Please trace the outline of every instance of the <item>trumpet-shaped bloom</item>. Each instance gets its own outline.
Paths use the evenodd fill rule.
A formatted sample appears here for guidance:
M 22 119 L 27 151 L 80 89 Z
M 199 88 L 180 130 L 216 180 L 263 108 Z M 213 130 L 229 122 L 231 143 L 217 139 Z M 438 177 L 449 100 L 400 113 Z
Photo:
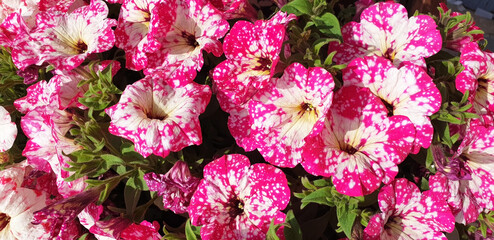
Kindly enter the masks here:
M 476 221 L 480 212 L 487 210 L 494 210 L 494 190 L 492 187 L 494 183 L 494 127 L 486 127 L 481 124 L 478 119 L 471 122 L 466 134 L 458 148 L 449 159 L 445 160 L 444 153 L 440 152 L 443 155 L 435 154 L 436 165 L 444 165 L 437 168 L 442 171 L 431 177 L 430 184 L 430 189 L 435 192 L 444 197 L 455 215 L 458 222 L 463 223 L 470 223 Z M 461 174 L 452 175 L 451 172 L 456 172 Z
M 172 75 L 168 80 L 173 79 L 173 81 L 168 83 L 175 86 L 182 86 L 192 81 L 196 75 L 196 71 L 201 70 L 204 62 L 202 51 L 206 51 L 218 57 L 223 54 L 222 43 L 218 40 L 225 35 L 229 28 L 229 24 L 216 9 L 208 2 L 204 0 L 175 0 L 172 6 L 176 6 L 172 11 L 177 14 L 171 24 L 170 29 L 161 40 L 160 38 L 161 48 L 153 53 L 148 55 L 148 68 L 144 70 L 147 75 L 155 73 L 164 76 Z M 166 6 L 168 10 L 171 7 Z
M 21 120 L 21 127 L 26 135 L 29 139 L 24 149 L 22 154 L 27 158 L 29 163 L 40 170 L 47 172 L 53 171 L 57 176 L 57 185 L 59 193 L 65 197 L 76 194 L 83 190 L 87 186 L 83 178 L 70 182 L 63 181 L 71 174 L 63 168 L 71 167 L 67 164 L 71 159 L 66 155 L 82 148 L 75 144 L 73 140 L 65 137 L 65 135 L 71 127 L 72 114 L 58 109 L 51 105 L 37 107 L 33 110 L 28 112 Z
M 302 166 L 311 174 L 332 177 L 337 191 L 350 196 L 363 196 L 371 193 L 379 187 L 381 183 L 388 184 L 394 179 L 398 172 L 397 164 L 401 163 L 408 154 L 411 148 L 415 133 L 413 125 L 405 116 L 386 117 L 386 106 L 366 88 L 347 86 L 339 90 L 335 95 L 332 108 L 328 114 L 324 127 L 321 133 L 315 137 L 306 139 L 306 146 L 303 150 L 303 159 Z
M 90 5 L 81 7 L 70 13 L 66 13 L 55 11 L 40 12 L 37 17 L 37 25 L 30 34 L 25 37 L 12 51 L 12 57 L 14 62 L 19 69 L 23 70 L 33 64 L 40 65 L 46 62 L 54 65 L 57 69 L 64 70 L 70 70 L 80 65 L 90 53 L 98 53 L 106 51 L 112 48 L 115 41 L 115 37 L 111 27 L 116 25 L 116 21 L 112 19 L 107 19 L 108 12 L 108 8 L 104 2 L 99 0 L 92 0 Z
M 110 133 L 130 140 L 134 142 L 136 151 L 145 157 L 153 154 L 164 157 L 168 155 L 170 151 L 178 151 L 188 146 L 202 143 L 202 138 L 199 120 L 199 116 L 205 109 L 211 96 L 211 92 L 208 86 L 198 84 L 193 82 L 189 83 L 182 87 L 174 88 L 167 84 L 165 80 L 154 78 L 148 76 L 126 87 L 122 95 L 118 104 L 108 108 L 104 111 L 112 118 L 109 129 Z
M 476 41 L 464 46 L 461 53 L 460 62 L 466 68 L 460 73 L 459 73 L 456 79 L 456 88 L 463 93 L 469 90 L 469 99 L 473 106 L 475 112 L 483 117 L 485 122 L 492 125 L 494 114 L 494 53 L 485 52 L 480 50 Z
M 201 238 L 205 240 L 212 239 L 264 239 L 270 223 L 273 218 L 275 224 L 283 222 L 285 218 L 285 214 L 281 212 L 289 203 L 290 193 L 286 178 L 282 171 L 271 165 L 261 163 L 250 165 L 248 158 L 242 155 L 234 154 L 218 158 L 204 167 L 204 177 L 192 198 L 188 210 L 192 224 L 197 226 L 202 225 L 201 232 Z
M 302 65 L 297 62 L 287 67 L 282 77 L 269 87 L 259 96 L 249 103 L 249 111 L 251 122 L 251 134 L 255 136 L 257 143 L 257 147 L 261 149 L 261 153 L 267 161 L 281 167 L 293 167 L 301 161 L 301 148 L 305 143 L 304 139 L 310 135 L 315 135 L 322 130 L 323 123 L 332 101 L 334 84 L 331 74 L 324 69 L 316 67 L 307 69 Z M 292 156 L 299 152 L 298 157 Z M 282 151 L 286 146 L 288 150 Z M 291 153 L 287 156 L 285 153 Z
M 159 195 L 163 197 L 163 206 L 168 209 L 169 209 L 178 214 L 186 212 L 191 198 L 199 183 L 200 179 L 193 176 L 191 174 L 186 163 L 182 161 L 178 161 L 165 175 L 158 175 L 152 172 L 144 175 L 144 179 L 150 190 L 151 191 L 157 191 Z
M 381 212 L 372 217 L 364 231 L 364 239 L 415 239 L 419 240 L 438 239 L 447 240 L 442 231 L 451 232 L 454 230 L 454 218 L 445 201 L 429 190 L 421 193 L 417 186 L 405 179 L 397 179 L 381 189 L 378 196 L 378 201 Z
M 416 129 L 416 138 L 411 152 L 417 153 L 421 147 L 428 148 L 432 140 L 434 129 L 428 117 L 439 110 L 441 103 L 441 94 L 435 85 L 432 80 L 422 68 L 411 64 L 405 64 L 399 69 L 393 66 L 391 62 L 381 57 L 374 56 L 370 57 L 358 58 L 351 62 L 344 72 L 344 81 L 346 85 L 355 85 L 369 88 L 372 93 L 380 98 L 385 104 L 388 109 L 388 115 L 400 115 L 408 117 L 414 125 Z
M 49 197 L 46 193 L 22 187 L 21 186 L 28 166 L 25 162 L 11 166 L 11 167 L 4 170 L 0 171 L 0 239 L 10 240 L 23 239 L 49 239 L 42 227 L 31 224 L 31 220 L 34 212 L 46 206 Z
M 0 152 L 4 152 L 11 148 L 17 135 L 17 129 L 16 124 L 11 121 L 11 118 L 9 113 L 4 107 L 0 106 L 0 132 L 2 132 L 1 136 L 0 137 Z
M 279 55 L 285 36 L 286 24 L 297 17 L 279 11 L 271 20 L 260 20 L 253 23 L 245 21 L 237 21 L 225 39 L 223 47 L 227 60 L 222 62 L 214 70 L 213 77 L 218 90 L 222 92 L 236 104 L 243 104 L 253 96 L 257 90 L 261 89 L 267 86 L 275 71 L 276 66 L 279 60 Z
M 425 67 L 425 62 L 423 58 L 431 56 L 439 51 L 442 45 L 442 41 L 440 33 L 435 22 L 430 16 L 420 15 L 409 18 L 405 7 L 397 3 L 389 2 L 379 2 L 369 7 L 363 11 L 360 17 L 360 23 L 351 22 L 342 27 L 342 35 L 344 43 L 340 45 L 331 45 L 335 48 L 330 47 L 329 51 L 338 50 L 333 59 L 336 63 L 343 64 L 352 61 L 354 58 L 373 55 L 382 56 L 393 61 L 394 65 L 398 66 L 403 62 L 410 62 L 417 65 Z
M 126 54 L 126 68 L 133 70 L 141 70 L 147 66 L 147 57 L 146 53 L 151 53 L 159 49 L 161 45 L 158 39 L 164 36 L 171 26 L 171 24 L 174 19 L 175 15 L 173 15 L 174 11 L 170 11 L 171 5 L 175 3 L 171 1 L 143 0 L 130 0 L 123 3 L 119 18 L 117 27 L 115 31 L 116 41 L 116 46 L 124 50 Z

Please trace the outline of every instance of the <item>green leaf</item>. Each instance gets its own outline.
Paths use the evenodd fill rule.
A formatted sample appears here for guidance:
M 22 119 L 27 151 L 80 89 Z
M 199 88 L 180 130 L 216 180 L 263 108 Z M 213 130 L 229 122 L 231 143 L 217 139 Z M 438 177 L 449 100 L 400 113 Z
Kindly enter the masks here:
M 132 218 L 130 219 L 133 219 L 135 210 L 137 206 L 139 199 L 140 199 L 141 191 L 140 189 L 136 189 L 134 185 L 135 182 L 134 177 L 130 177 L 127 181 L 127 182 L 124 189 L 124 198 L 126 209 L 126 214 Z
M 341 30 L 339 22 L 337 18 L 332 14 L 328 12 L 320 16 L 316 16 L 312 18 L 312 20 L 319 31 L 329 37 L 335 37 L 339 39 L 341 38 Z
M 200 239 L 199 234 L 196 233 L 198 233 L 200 228 L 194 226 L 190 224 L 190 219 L 188 219 L 185 226 L 185 231 L 186 239 L 189 240 L 195 240 Z
M 149 191 L 149 189 L 144 179 L 143 180 L 144 173 L 141 169 L 137 169 L 134 176 L 130 178 L 129 179 L 127 182 L 128 185 L 136 189 L 142 190 L 145 191 Z
M 435 173 L 436 171 L 434 164 L 434 159 L 432 149 L 433 146 L 431 145 L 427 150 L 426 163 L 426 167 L 431 173 Z
M 279 229 L 281 225 L 279 224 L 274 225 L 274 219 L 272 219 L 272 220 L 269 227 L 268 231 L 266 235 L 266 240 L 280 240 L 276 233 L 278 229 Z
M 290 224 L 284 228 L 284 233 L 286 240 L 302 240 L 302 232 L 293 212 L 293 210 L 289 210 L 286 215 L 285 223 Z
M 350 239 L 352 239 L 352 231 L 353 225 L 357 216 L 354 211 L 351 211 L 355 208 L 354 207 L 344 203 L 345 202 L 340 202 L 337 206 L 336 210 L 337 210 L 338 225 L 342 228 L 346 236 Z
M 324 187 L 317 190 L 311 193 L 301 200 L 302 204 L 301 203 L 301 208 L 303 208 L 309 204 L 310 203 L 315 203 L 330 206 L 334 206 L 333 203 L 328 200 L 332 198 L 332 196 L 331 187 L 327 186 L 329 187 Z
M 281 11 L 295 14 L 296 16 L 300 16 L 305 14 L 310 15 L 311 15 L 312 11 L 312 7 L 313 7 L 311 2 L 307 0 L 295 0 L 293 1 L 288 3 L 281 8 Z
M 104 154 L 100 156 L 100 157 L 107 162 L 110 166 L 117 165 L 121 165 L 125 164 L 125 161 L 118 157 L 114 155 L 110 154 Z

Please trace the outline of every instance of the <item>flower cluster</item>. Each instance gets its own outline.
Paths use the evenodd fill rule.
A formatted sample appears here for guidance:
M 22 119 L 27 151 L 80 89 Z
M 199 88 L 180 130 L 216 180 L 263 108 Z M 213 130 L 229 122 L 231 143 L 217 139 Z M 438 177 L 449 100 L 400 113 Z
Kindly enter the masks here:
M 406 7 L 392 1 L 359 0 L 349 5 L 343 1 L 338 6 L 325 1 L 169 0 L 110 0 L 16 1 L 0 1 L 0 129 L 0 239 L 182 239 L 301 239 L 336 238 L 381 239 L 446 239 L 445 233 L 458 234 L 457 238 L 492 237 L 494 222 L 494 54 L 482 47 L 483 34 L 469 16 L 451 11 L 441 4 L 438 16 L 415 14 L 409 17 Z

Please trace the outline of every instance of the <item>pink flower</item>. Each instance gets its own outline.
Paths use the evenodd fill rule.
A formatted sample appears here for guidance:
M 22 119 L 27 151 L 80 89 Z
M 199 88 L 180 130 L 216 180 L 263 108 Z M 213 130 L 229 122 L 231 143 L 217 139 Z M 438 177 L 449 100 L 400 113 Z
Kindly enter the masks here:
M 355 2 L 355 6 L 356 10 L 355 17 L 354 15 L 353 21 L 357 21 L 359 20 L 361 15 L 364 10 L 374 4 L 376 3 L 372 0 L 359 0 Z
M 53 203 L 35 212 L 32 221 L 32 223 L 41 227 L 50 235 L 50 239 L 62 232 L 66 231 L 74 226 L 77 216 L 84 208 L 98 199 L 100 193 L 103 189 L 104 185 L 93 188 Z
M 70 182 L 63 181 L 70 176 L 70 172 L 64 170 L 69 166 L 67 162 L 71 160 L 66 155 L 80 149 L 82 147 L 75 144 L 73 140 L 65 137 L 65 135 L 71 127 L 72 114 L 58 109 L 51 104 L 46 106 L 40 106 L 28 112 L 21 120 L 21 127 L 26 135 L 29 139 L 23 151 L 23 155 L 27 158 L 29 163 L 40 170 L 47 172 L 53 171 L 57 176 L 57 184 L 59 193 L 66 197 L 78 193 L 83 190 L 86 186 L 83 178 Z
M 460 58 L 460 62 L 466 68 L 456 76 L 456 88 L 463 93 L 469 90 L 469 101 L 473 104 L 473 108 L 477 114 L 481 115 L 486 123 L 492 124 L 494 113 L 494 53 L 485 52 L 480 50 L 477 43 L 473 42 L 465 46 L 462 50 Z
M 399 69 L 393 66 L 391 62 L 381 57 L 374 56 L 361 58 L 353 60 L 344 71 L 344 85 L 354 85 L 369 88 L 371 92 L 382 100 L 388 109 L 388 115 L 399 115 L 408 117 L 414 125 L 416 129 L 416 133 L 414 145 L 412 149 L 412 153 L 418 153 L 421 147 L 428 148 L 431 142 L 434 131 L 433 127 L 428 117 L 438 111 L 441 105 L 441 94 L 435 85 L 432 80 L 422 68 L 411 64 L 405 64 Z
M 371 193 L 379 187 L 381 183 L 388 184 L 394 179 L 398 172 L 397 164 L 401 163 L 408 154 L 411 148 L 415 133 L 414 127 L 407 117 L 401 116 L 387 117 L 387 111 L 385 105 L 367 89 L 351 86 L 346 86 L 336 92 L 334 100 L 323 129 L 321 133 L 315 137 L 306 139 L 306 146 L 303 150 L 303 160 L 302 165 L 309 173 L 328 177 L 331 176 L 337 191 L 350 196 L 363 196 Z
M 217 88 L 236 104 L 242 104 L 246 102 L 259 90 L 267 86 L 275 71 L 276 66 L 279 60 L 279 55 L 285 35 L 286 26 L 288 22 L 296 18 L 294 15 L 288 15 L 282 12 L 278 12 L 272 19 L 267 21 L 261 20 L 252 23 L 244 21 L 237 21 L 225 39 L 223 47 L 227 60 L 222 62 L 214 69 L 213 76 Z
M 163 206 L 168 209 L 169 209 L 178 214 L 186 212 L 191 198 L 193 194 L 196 190 L 200 179 L 192 176 L 186 163 L 182 161 L 177 161 L 173 167 L 164 175 L 160 174 L 150 173 L 144 175 L 144 179 L 150 190 L 151 191 L 157 191 L 159 196 L 163 196 Z
M 223 17 L 227 20 L 234 19 L 239 19 L 241 18 L 248 19 L 254 22 L 257 18 L 257 12 L 251 5 L 248 0 L 208 0 L 212 5 L 222 13 Z
M 192 82 L 178 88 L 173 88 L 166 83 L 173 80 L 166 81 L 162 79 L 153 79 L 152 76 L 148 76 L 130 85 L 128 85 L 121 97 L 119 103 L 105 110 L 112 120 L 109 129 L 110 133 L 130 140 L 134 142 L 136 151 L 145 157 L 154 154 L 159 156 L 166 157 L 170 151 L 179 151 L 185 147 L 195 144 L 200 144 L 202 140 L 200 125 L 198 117 L 205 109 L 211 96 L 211 92 L 208 86 L 202 85 Z
M 0 136 L 0 152 L 4 152 L 8 150 L 12 147 L 14 142 L 17 135 L 17 128 L 15 123 L 11 121 L 11 118 L 9 113 L 4 107 L 0 106 L 0 132 L 2 133 Z
M 470 223 L 476 221 L 479 213 L 485 210 L 494 210 L 494 190 L 492 187 L 494 183 L 494 144 L 494 127 L 486 127 L 479 123 L 479 119 L 471 122 L 466 134 L 451 158 L 445 158 L 443 151 L 435 155 L 436 165 L 445 165 L 437 167 L 441 171 L 431 178 L 430 183 L 430 189 L 443 197 L 448 203 L 456 217 L 457 222 L 464 223 Z M 451 175 L 451 173 L 458 172 L 463 174 Z
M 161 45 L 158 39 L 166 34 L 175 18 L 175 14 L 170 8 L 171 1 L 143 0 L 128 0 L 123 3 L 119 18 L 117 27 L 115 31 L 116 41 L 116 46 L 124 50 L 126 54 L 126 68 L 133 70 L 141 70 L 147 66 L 147 53 L 152 53 L 159 49 Z
M 162 238 L 158 232 L 160 228 L 160 226 L 156 220 L 152 223 L 145 221 L 143 221 L 139 224 L 137 224 L 133 223 L 122 231 L 119 239 L 126 240 L 158 240 L 162 239 Z
M 445 201 L 430 191 L 426 191 L 421 193 L 417 186 L 405 179 L 397 179 L 382 188 L 379 193 L 378 198 L 379 206 L 382 213 L 377 214 L 372 217 L 364 231 L 364 239 L 415 239 L 419 240 L 438 239 L 447 239 L 441 231 L 452 232 L 454 229 L 454 218 Z
M 167 83 L 174 86 L 182 86 L 192 81 L 196 75 L 196 71 L 201 70 L 204 62 L 202 51 L 206 51 L 218 57 L 223 54 L 222 45 L 219 39 L 225 35 L 229 28 L 229 24 L 213 6 L 204 0 L 175 0 L 170 4 L 177 7 L 166 6 L 169 11 L 173 11 L 176 15 L 170 29 L 162 39 L 160 39 L 161 47 L 158 51 L 148 54 L 148 68 L 144 70 L 147 75 L 154 74 L 159 74 L 163 76 L 171 75 L 174 82 Z
M 66 13 L 54 11 L 39 13 L 37 17 L 37 25 L 29 35 L 24 39 L 19 41 L 18 45 L 12 50 L 12 58 L 17 67 L 22 70 L 33 64 L 40 65 L 46 62 L 54 65 L 57 69 L 64 70 L 70 70 L 80 65 L 90 53 L 98 53 L 106 51 L 113 47 L 115 41 L 115 37 L 111 27 L 116 24 L 115 20 L 107 19 L 108 9 L 105 3 L 99 0 L 92 0 L 90 5 L 81 7 L 75 10 L 71 13 Z
M 441 49 L 442 41 L 440 33 L 434 21 L 430 16 L 420 15 L 409 18 L 405 7 L 397 3 L 391 2 L 379 2 L 369 7 L 362 12 L 360 19 L 360 23 L 351 22 L 343 26 L 342 31 L 342 35 L 344 43 L 340 45 L 333 45 L 334 48 L 329 47 L 329 51 L 338 50 L 333 60 L 339 64 L 344 64 L 353 60 L 354 58 L 373 55 L 382 56 L 391 60 L 395 66 L 399 66 L 403 62 L 410 62 L 417 65 L 425 67 L 424 57 L 429 57 L 436 53 Z
M 255 97 L 254 100 L 249 102 L 250 125 L 252 130 L 251 134 L 254 135 L 257 142 L 257 146 L 266 161 L 281 167 L 293 167 L 301 161 L 301 148 L 305 143 L 304 139 L 308 136 L 314 136 L 322 130 L 324 120 L 332 101 L 334 84 L 333 79 L 331 74 L 322 68 L 315 67 L 307 69 L 302 65 L 298 63 L 294 63 L 286 68 L 283 76 L 270 86 L 261 94 Z
M 270 223 L 273 218 L 275 224 L 284 222 L 285 214 L 280 211 L 288 205 L 290 194 L 286 178 L 282 171 L 270 165 L 261 163 L 250 165 L 248 158 L 242 155 L 233 154 L 218 158 L 204 167 L 204 178 L 201 182 L 191 201 L 188 211 L 191 218 L 191 223 L 197 226 L 202 225 L 201 232 L 201 238 L 205 240 L 212 239 L 264 239 Z
M 49 197 L 46 193 L 22 187 L 21 184 L 25 175 L 29 168 L 27 164 L 25 162 L 11 166 L 4 170 L 0 171 L 0 238 L 5 239 L 49 239 L 42 227 L 31 224 L 31 219 L 34 212 L 46 206 Z

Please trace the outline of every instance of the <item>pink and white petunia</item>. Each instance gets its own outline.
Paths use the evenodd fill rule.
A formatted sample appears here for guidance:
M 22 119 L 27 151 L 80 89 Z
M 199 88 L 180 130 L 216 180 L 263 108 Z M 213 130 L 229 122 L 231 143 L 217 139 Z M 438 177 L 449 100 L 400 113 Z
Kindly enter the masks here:
M 267 86 L 273 75 L 277 64 L 279 60 L 279 54 L 285 37 L 286 25 L 292 20 L 296 18 L 293 14 L 288 15 L 282 12 L 278 12 L 271 20 L 260 20 L 253 23 L 245 21 L 237 21 L 225 39 L 223 48 L 227 59 L 221 63 L 214 69 L 213 78 L 218 90 L 224 93 L 234 104 L 243 104 L 249 100 L 258 90 Z
M 116 46 L 124 50 L 126 55 L 126 68 L 133 70 L 140 70 L 146 67 L 148 59 L 146 53 L 151 53 L 158 50 L 161 45 L 158 39 L 164 37 L 170 28 L 175 16 L 175 12 L 170 10 L 175 2 L 171 1 L 145 0 L 126 0 L 123 4 L 121 9 L 117 27 L 115 30 L 116 42 Z
M 460 63 L 464 66 L 464 70 L 456 76 L 456 88 L 463 93 L 469 90 L 469 101 L 473 104 L 473 108 L 477 114 L 481 115 L 484 121 L 488 125 L 492 125 L 494 120 L 494 53 L 492 53 L 481 51 L 476 42 L 472 42 L 463 47 L 460 58 Z
M 298 63 L 294 63 L 285 69 L 283 76 L 270 86 L 261 94 L 255 97 L 254 100 L 249 102 L 249 110 L 251 130 L 251 134 L 255 137 L 257 146 L 266 161 L 281 167 L 293 167 L 302 161 L 301 154 L 301 148 L 305 143 L 304 139 L 308 136 L 314 136 L 322 130 L 324 120 L 332 101 L 334 84 L 332 75 L 324 69 L 319 67 L 307 68 Z
M 163 207 L 169 209 L 178 214 L 185 213 L 189 204 L 191 198 L 198 186 L 200 179 L 191 175 L 190 171 L 186 163 L 182 161 L 177 161 L 171 169 L 164 175 L 151 172 L 144 175 L 144 179 L 149 188 L 150 191 L 157 191 L 159 196 L 163 197 Z
M 14 62 L 19 69 L 23 70 L 34 64 L 40 66 L 46 62 L 51 64 L 60 70 L 70 70 L 80 65 L 90 54 L 103 52 L 112 48 L 115 41 L 115 37 L 111 27 L 116 25 L 116 21 L 112 19 L 107 19 L 108 11 L 107 4 L 100 0 L 92 0 L 90 5 L 81 7 L 69 13 L 54 11 L 40 12 L 37 16 L 37 25 L 24 39 L 20 40 L 16 47 L 12 51 L 12 57 Z
M 403 161 L 411 149 L 415 134 L 414 126 L 407 117 L 401 116 L 387 117 L 387 110 L 383 103 L 366 88 L 351 86 L 345 86 L 336 93 L 322 132 L 317 136 L 306 139 L 306 146 L 303 150 L 303 160 L 302 165 L 308 173 L 327 177 L 331 176 L 337 191 L 350 196 L 361 196 L 373 193 L 382 183 L 388 184 L 394 179 L 398 172 L 397 165 Z
M 172 4 L 173 8 L 167 7 L 167 11 L 172 11 L 176 14 L 169 30 L 163 38 L 159 40 L 161 44 L 161 48 L 154 52 L 148 54 L 148 65 L 145 71 L 145 75 L 158 74 L 162 76 L 172 76 L 173 82 L 167 83 L 174 86 L 182 86 L 192 81 L 195 77 L 198 71 L 202 68 L 204 61 L 202 52 L 203 50 L 219 58 L 223 53 L 222 45 L 219 40 L 226 34 L 229 28 L 229 24 L 222 16 L 218 10 L 205 0 L 175 0 Z
M 421 147 L 428 148 L 431 143 L 434 130 L 429 118 L 428 117 L 438 111 L 441 105 L 441 94 L 425 70 L 415 65 L 409 64 L 405 64 L 399 69 L 394 66 L 391 62 L 384 58 L 375 56 L 358 58 L 351 62 L 345 70 L 343 78 L 345 85 L 354 85 L 369 88 L 372 93 L 380 98 L 385 104 L 389 111 L 388 115 L 399 115 L 408 117 L 414 125 L 416 129 L 416 139 L 411 153 L 418 153 Z
M 420 192 L 419 188 L 411 182 L 405 179 L 397 179 L 381 189 L 378 196 L 378 201 L 381 212 L 371 217 L 370 221 L 364 231 L 364 239 L 368 240 L 389 239 L 411 239 L 422 240 L 437 239 L 448 240 L 442 232 L 452 232 L 455 228 L 453 216 L 445 201 L 431 191 Z
M 425 63 L 424 58 L 431 56 L 438 52 L 442 46 L 442 41 L 440 33 L 435 22 L 430 16 L 420 15 L 409 18 L 405 7 L 397 3 L 391 2 L 379 2 L 369 7 L 363 11 L 360 17 L 360 23 L 355 22 L 351 22 L 343 26 L 342 31 L 343 44 L 333 44 L 328 51 L 338 51 L 332 60 L 339 64 L 346 64 L 353 60 L 354 58 L 373 55 L 382 56 L 391 60 L 395 66 L 399 66 L 403 62 L 410 62 L 417 65 L 425 67 Z
M 30 169 L 26 162 L 21 162 L 23 163 L 16 164 L 4 170 L 0 171 L 0 239 L 10 240 L 23 239 L 49 239 L 42 227 L 34 225 L 31 222 L 34 212 L 46 206 L 47 202 L 49 201 L 49 197 L 46 193 L 22 187 L 21 186 L 25 175 Z
M 53 171 L 57 176 L 57 184 L 59 193 L 65 197 L 78 193 L 83 190 L 86 186 L 83 178 L 70 182 L 63 181 L 71 174 L 63 168 L 69 167 L 68 162 L 71 159 L 66 155 L 82 148 L 73 141 L 75 140 L 64 137 L 72 125 L 72 113 L 65 111 L 59 109 L 57 98 L 48 98 L 45 105 L 35 107 L 34 109 L 27 108 L 27 114 L 21 118 L 21 127 L 23 131 L 29 139 L 22 153 L 28 160 L 29 164 L 33 165 L 38 169 L 47 172 Z M 46 89 L 35 88 L 30 94 L 37 95 L 43 98 L 47 95 L 50 96 L 51 92 Z M 27 106 L 29 103 L 29 97 L 22 100 Z M 25 105 L 21 104 L 23 110 Z M 46 92 L 37 92 L 41 90 Z
M 218 158 L 204 167 L 204 178 L 200 183 L 198 188 L 191 200 L 188 210 L 192 224 L 198 226 L 202 225 L 201 232 L 201 238 L 205 240 L 212 239 L 265 239 L 268 228 L 273 219 L 275 224 L 284 222 L 285 214 L 281 212 L 288 204 L 290 196 L 290 192 L 286 178 L 282 171 L 271 165 L 260 163 L 251 165 L 247 157 L 237 154 L 233 154 Z
M 8 150 L 12 147 L 14 142 L 17 135 L 17 128 L 16 124 L 12 121 L 9 112 L 2 106 L 0 106 L 0 132 L 2 133 L 0 136 L 0 152 L 4 152 Z
M 145 157 L 154 154 L 159 156 L 166 157 L 170 151 L 176 152 L 188 146 L 201 143 L 202 139 L 199 116 L 205 109 L 211 97 L 211 91 L 208 86 L 202 85 L 192 82 L 180 87 L 174 88 L 166 83 L 170 81 L 174 81 L 174 79 L 168 80 L 160 79 L 148 76 L 126 87 L 122 95 L 118 104 L 108 108 L 104 111 L 112 118 L 109 129 L 110 133 L 130 140 L 134 142 L 136 151 Z
M 465 136 L 451 158 L 446 159 L 443 152 L 438 152 L 442 155 L 435 154 L 435 161 L 440 171 L 435 176 L 431 177 L 430 184 L 431 190 L 437 193 L 445 198 L 456 217 L 456 220 L 461 223 L 470 223 L 476 220 L 480 212 L 487 210 L 494 210 L 494 190 L 492 187 L 494 183 L 494 127 L 486 127 L 481 124 L 479 120 L 475 120 L 470 123 Z

